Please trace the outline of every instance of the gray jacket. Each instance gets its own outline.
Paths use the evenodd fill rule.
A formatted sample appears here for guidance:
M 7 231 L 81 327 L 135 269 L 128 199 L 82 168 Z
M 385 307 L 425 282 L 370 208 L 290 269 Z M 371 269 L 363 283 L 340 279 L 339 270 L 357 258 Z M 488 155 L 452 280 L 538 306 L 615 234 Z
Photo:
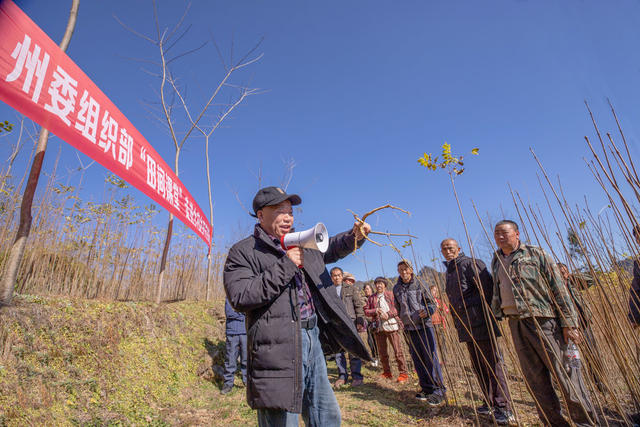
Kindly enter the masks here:
M 224 268 L 224 285 L 228 300 L 234 309 L 246 314 L 248 356 L 247 361 L 247 402 L 252 409 L 262 408 L 281 409 L 298 413 L 302 411 L 302 358 L 300 316 L 294 277 L 299 270 L 297 266 L 281 251 L 260 226 L 256 225 L 253 235 L 237 243 L 230 249 Z M 316 250 L 304 249 L 304 266 L 302 270 L 311 293 L 320 331 L 320 339 L 325 353 L 337 353 L 344 350 L 365 360 L 371 360 L 369 355 L 335 290 L 325 264 L 335 262 L 351 253 L 356 242 L 353 233 L 345 232 L 330 238 L 329 247 L 325 255 Z
M 359 290 L 352 285 L 347 285 L 343 283 L 341 288 L 340 297 L 350 318 L 354 321 L 358 318 L 364 319 L 364 297 Z
M 405 330 L 414 330 L 423 329 L 426 327 L 432 327 L 431 315 L 436 311 L 436 305 L 430 291 L 423 282 L 421 284 L 414 274 L 412 280 L 409 284 L 404 284 L 399 276 L 397 282 L 393 289 L 395 301 L 395 305 Z M 419 313 L 423 309 L 430 315 L 425 318 L 420 318 Z

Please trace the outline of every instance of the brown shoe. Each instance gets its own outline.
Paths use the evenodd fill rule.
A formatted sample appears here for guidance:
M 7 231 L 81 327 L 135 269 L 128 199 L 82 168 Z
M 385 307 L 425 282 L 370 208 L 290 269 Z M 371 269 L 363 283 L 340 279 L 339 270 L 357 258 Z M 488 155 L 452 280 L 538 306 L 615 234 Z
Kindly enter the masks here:
M 354 387 L 361 386 L 363 383 L 363 379 L 353 379 L 351 386 Z
M 345 385 L 346 381 L 344 379 L 340 378 L 339 379 L 335 381 L 333 387 L 337 389 Z

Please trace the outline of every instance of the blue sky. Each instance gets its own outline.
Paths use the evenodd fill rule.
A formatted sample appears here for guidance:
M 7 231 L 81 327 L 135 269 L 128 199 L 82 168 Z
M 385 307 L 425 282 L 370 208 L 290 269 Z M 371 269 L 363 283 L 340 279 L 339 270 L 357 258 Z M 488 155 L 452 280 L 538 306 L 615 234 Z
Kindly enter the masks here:
M 438 153 L 443 142 L 451 143 L 454 153 L 467 154 L 467 170 L 456 182 L 473 240 L 487 246 L 471 205 L 472 198 L 482 215 L 516 217 L 507 182 L 529 203 L 545 205 L 536 176 L 538 169 L 528 149 L 532 146 L 552 176 L 559 174 L 570 202 L 580 203 L 586 195 L 596 211 L 606 203 L 581 158 L 589 154 L 583 136 L 595 137 L 583 100 L 589 101 L 603 131 L 615 131 L 605 98 L 610 98 L 620 117 L 634 157 L 639 155 L 637 125 L 640 112 L 640 3 L 633 1 L 610 3 L 591 1 L 488 1 L 392 1 L 343 2 L 273 1 L 194 1 L 185 22 L 192 26 L 175 51 L 194 48 L 214 35 L 224 55 L 229 55 L 232 38 L 236 57 L 265 37 L 257 51 L 263 58 L 237 75 L 234 81 L 266 90 L 246 100 L 214 135 L 211 148 L 214 188 L 214 241 L 221 249 L 247 234 L 253 222 L 236 200 L 234 193 L 249 207 L 261 175 L 263 185 L 279 185 L 285 170 L 283 160 L 294 159 L 296 166 L 288 189 L 301 195 L 304 203 L 296 218 L 299 230 L 322 220 L 332 234 L 349 228 L 353 219 L 347 208 L 361 214 L 388 202 L 413 212 L 411 217 L 388 212 L 370 218 L 375 230 L 416 234 L 415 248 L 420 259 L 428 263 L 440 240 L 448 235 L 464 240 L 464 233 L 447 177 L 442 171 L 428 172 L 415 161 L 424 152 Z M 81 3 L 77 27 L 67 53 L 133 123 L 170 165 L 174 154 L 168 135 L 152 118 L 144 103 L 157 101 L 158 81 L 141 69 L 154 67 L 128 58 L 158 59 L 156 48 L 122 28 L 113 15 L 143 34 L 153 35 L 154 27 L 151 5 L 146 1 L 85 1 Z M 191 106 L 196 111 L 224 74 L 211 42 L 201 50 L 175 62 L 174 72 L 185 85 Z M 208 210 L 202 138 L 192 138 L 182 156 L 180 177 L 204 211 Z M 369 245 L 357 256 L 338 263 L 361 279 L 394 272 L 397 255 L 390 249 Z M 62 37 L 70 2 L 22 1 L 16 2 L 56 43 Z M 85 197 L 101 200 L 106 169 L 94 164 L 85 179 Z M 183 1 L 161 1 L 159 7 L 161 27 L 174 25 L 184 9 Z M 62 144 L 62 163 L 71 168 L 78 164 L 73 149 L 54 137 L 44 167 L 50 171 L 58 148 Z M 0 118 L 14 119 L 14 113 L 2 103 Z M 11 137 L 1 139 L 0 149 L 7 155 Z M 481 154 L 472 158 L 467 153 L 478 146 Z M 146 197 L 134 190 L 143 204 Z M 157 219 L 164 224 L 167 213 Z

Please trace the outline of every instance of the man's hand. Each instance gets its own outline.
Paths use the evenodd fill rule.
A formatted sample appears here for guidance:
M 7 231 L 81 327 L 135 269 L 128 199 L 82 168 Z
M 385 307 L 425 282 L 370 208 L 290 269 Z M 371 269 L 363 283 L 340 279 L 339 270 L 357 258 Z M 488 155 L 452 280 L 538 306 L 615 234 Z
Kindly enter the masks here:
M 303 249 L 299 247 L 293 247 L 286 251 L 286 253 L 287 257 L 299 267 L 303 267 L 304 261 Z
M 582 341 L 582 335 L 578 329 L 569 327 L 563 327 L 562 329 L 563 337 L 566 344 L 569 340 L 573 341 L 576 344 L 580 344 Z
M 380 317 L 381 319 L 386 321 L 389 318 L 388 313 L 380 313 Z
M 356 241 L 362 240 L 364 237 L 368 235 L 371 230 L 371 226 L 366 222 L 360 223 L 362 222 L 356 221 L 353 228 L 353 232 L 355 235 Z
M 423 309 L 418 313 L 419 315 L 419 317 L 423 319 L 429 317 L 429 313 L 425 310 Z

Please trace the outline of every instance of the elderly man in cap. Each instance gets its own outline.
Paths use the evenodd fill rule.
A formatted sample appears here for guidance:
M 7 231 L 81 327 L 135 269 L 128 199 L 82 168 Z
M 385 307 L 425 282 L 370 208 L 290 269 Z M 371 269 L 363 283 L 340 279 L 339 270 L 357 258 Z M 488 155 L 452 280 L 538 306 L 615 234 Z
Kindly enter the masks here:
M 293 205 L 301 204 L 301 198 L 276 187 L 267 187 L 258 191 L 253 201 L 254 216 L 259 220 L 252 235 L 234 244 L 229 251 L 224 268 L 224 285 L 228 300 L 234 309 L 245 313 L 246 319 L 248 355 L 247 400 L 250 407 L 257 410 L 259 426 L 297 426 L 300 413 L 308 426 L 338 426 L 341 422 L 340 409 L 328 379 L 323 351 L 336 354 L 341 348 L 365 360 L 371 359 L 352 321 L 335 291 L 325 264 L 335 262 L 353 252 L 354 248 L 362 244 L 370 230 L 368 223 L 356 222 L 352 229 L 330 238 L 328 250 L 324 254 L 317 250 L 297 247 L 282 249 L 281 242 L 282 237 L 293 230 Z
M 512 220 L 501 220 L 494 227 L 494 238 L 499 249 L 494 253 L 492 264 L 494 287 L 491 305 L 496 318 L 507 316 L 512 338 L 523 374 L 535 401 L 540 419 L 545 425 L 562 426 L 576 425 L 581 426 L 594 425 L 595 413 L 580 370 L 571 370 L 569 376 L 563 365 L 563 353 L 569 341 L 579 342 L 581 338 L 577 330 L 578 320 L 570 295 L 552 258 L 542 248 L 521 243 L 518 225 Z M 572 425 L 562 416 L 562 406 L 554 388 L 552 378 L 557 383 L 564 397 Z
M 339 267 L 335 267 L 331 269 L 331 279 L 336 289 L 336 293 L 340 298 L 348 314 L 358 329 L 364 328 L 364 300 L 360 292 L 353 286 L 355 283 L 355 278 L 351 273 L 345 272 Z M 335 359 L 339 374 L 338 378 L 334 384 L 334 388 L 340 388 L 348 382 L 347 359 L 344 350 L 335 354 Z M 348 355 L 352 381 L 351 385 L 355 387 L 363 384 L 363 376 L 361 372 L 362 361 L 356 356 L 350 354 Z

